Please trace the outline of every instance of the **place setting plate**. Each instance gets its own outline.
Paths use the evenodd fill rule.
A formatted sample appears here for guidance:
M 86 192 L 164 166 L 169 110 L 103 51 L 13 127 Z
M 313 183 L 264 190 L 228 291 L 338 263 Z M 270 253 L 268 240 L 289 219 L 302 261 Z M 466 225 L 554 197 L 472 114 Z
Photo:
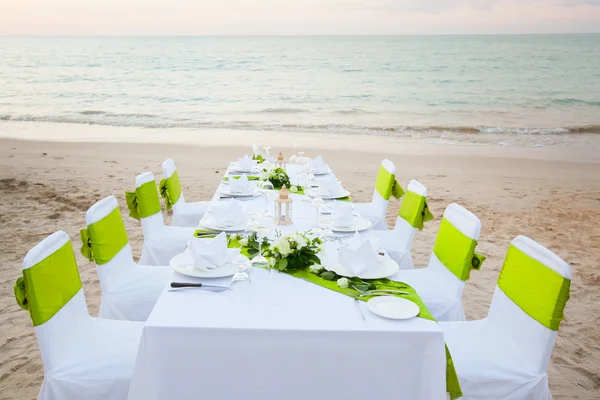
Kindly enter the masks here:
M 249 190 L 246 192 L 232 192 L 228 185 L 226 186 L 221 186 L 219 190 L 220 194 L 227 196 L 234 197 L 253 197 L 255 193 L 255 189 L 253 188 Z
M 359 232 L 364 231 L 370 229 L 372 225 L 371 221 L 365 218 L 358 216 L 354 216 L 354 221 L 352 225 L 346 226 L 336 226 L 334 222 L 331 226 L 331 230 L 334 232 L 339 232 L 348 233 Z
M 376 296 L 367 301 L 367 309 L 374 314 L 384 318 L 398 320 L 404 320 L 413 318 L 419 315 L 420 309 L 417 304 L 407 299 L 395 296 Z
M 201 220 L 198 229 L 204 229 L 212 231 L 219 232 L 233 233 L 238 232 L 245 231 L 248 225 L 246 220 L 239 223 L 231 225 L 220 223 L 211 219 Z
M 328 165 L 318 169 L 310 169 L 310 171 L 313 175 L 318 176 L 330 174 L 331 170 Z
M 325 200 L 332 200 L 344 198 L 348 197 L 350 194 L 349 190 L 343 189 L 341 191 L 334 195 L 325 195 L 320 192 L 319 188 L 311 188 L 305 190 L 305 195 L 309 196 L 310 197 L 319 197 Z
M 173 270 L 183 275 L 200 278 L 219 278 L 231 276 L 238 272 L 240 266 L 233 262 L 228 262 L 219 268 L 209 269 L 207 271 L 195 268 L 194 267 L 194 261 L 188 249 L 183 252 L 173 257 L 170 261 L 170 265 Z M 240 261 L 243 261 L 243 255 L 239 254 Z
M 378 279 L 387 278 L 395 274 L 399 269 L 399 265 L 387 255 L 380 255 L 377 263 L 376 263 L 358 275 L 358 278 L 365 279 Z M 344 277 L 355 277 L 354 273 L 347 267 L 343 265 L 339 262 L 337 248 L 332 245 L 325 245 L 321 254 L 321 264 L 325 269 Z

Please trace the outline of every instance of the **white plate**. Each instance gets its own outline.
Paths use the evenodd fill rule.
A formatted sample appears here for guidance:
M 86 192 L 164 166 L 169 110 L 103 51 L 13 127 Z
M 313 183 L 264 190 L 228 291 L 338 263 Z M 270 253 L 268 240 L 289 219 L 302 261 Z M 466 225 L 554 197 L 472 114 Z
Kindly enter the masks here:
M 361 217 L 354 216 L 354 222 L 352 225 L 344 227 L 337 226 L 333 223 L 331 229 L 335 232 L 347 232 L 345 233 L 351 232 L 362 231 L 370 229 L 373 223 L 369 220 Z
M 230 232 L 236 232 L 245 231 L 247 227 L 247 221 L 243 221 L 235 225 L 225 226 L 227 225 L 220 224 L 212 219 L 202 220 L 201 219 L 198 229 L 204 229 L 216 231 L 221 232 L 221 231 L 229 233 Z
M 228 263 L 219 268 L 212 269 L 205 271 L 194 268 L 189 256 L 185 251 L 173 257 L 170 261 L 170 265 L 172 269 L 181 274 L 193 277 L 206 278 L 218 278 L 231 276 L 238 272 L 239 266 L 233 263 Z
M 367 308 L 373 313 L 384 318 L 400 320 L 410 319 L 419 315 L 420 311 L 419 306 L 413 302 L 407 299 L 394 296 L 376 296 L 367 301 Z
M 226 187 L 221 186 L 219 190 L 220 193 L 227 196 L 238 197 L 249 197 L 254 196 L 255 190 L 254 188 L 246 192 L 240 192 L 242 193 L 236 192 L 232 192 L 229 187 L 230 186 L 224 186 Z
M 326 166 L 318 170 L 312 169 L 311 168 L 311 173 L 316 176 L 321 175 L 326 175 L 330 173 L 331 171 L 332 170 L 328 167 L 330 166 Z
M 358 277 L 362 279 L 380 279 L 389 277 L 395 274 L 399 269 L 399 265 L 387 255 L 380 256 L 379 262 L 359 274 Z M 320 255 L 321 265 L 327 270 L 334 272 L 338 275 L 345 277 L 353 277 L 354 273 L 347 267 L 339 263 L 338 252 L 334 245 L 330 246 L 325 245 Z
M 237 163 L 234 163 L 230 164 L 230 171 L 232 171 L 242 173 L 251 173 L 253 169 L 254 168 L 250 168 L 250 169 L 240 167 Z M 256 167 L 256 164 L 255 165 Z
M 350 192 L 344 189 L 343 189 L 336 195 L 331 196 L 321 195 L 318 188 L 311 188 L 305 190 L 305 194 L 308 196 L 313 197 L 320 197 L 325 200 L 330 200 L 348 197 L 350 194 Z

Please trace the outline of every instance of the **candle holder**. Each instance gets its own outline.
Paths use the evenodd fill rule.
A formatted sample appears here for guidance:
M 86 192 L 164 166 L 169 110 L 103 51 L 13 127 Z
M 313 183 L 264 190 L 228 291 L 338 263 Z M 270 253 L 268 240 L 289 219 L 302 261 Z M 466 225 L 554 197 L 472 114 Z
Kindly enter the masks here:
M 293 200 L 289 198 L 289 192 L 284 184 L 279 192 L 277 197 L 274 201 L 275 206 L 274 215 L 274 223 L 277 225 L 288 225 L 292 224 L 292 204 Z
M 286 162 L 284 157 L 281 151 L 277 154 L 275 165 L 276 167 L 285 169 L 286 167 Z

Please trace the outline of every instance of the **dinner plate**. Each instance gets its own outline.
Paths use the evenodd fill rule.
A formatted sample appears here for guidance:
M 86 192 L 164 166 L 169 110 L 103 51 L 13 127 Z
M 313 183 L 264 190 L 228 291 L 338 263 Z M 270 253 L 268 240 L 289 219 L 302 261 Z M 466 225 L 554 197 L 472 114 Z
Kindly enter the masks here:
M 331 227 L 331 230 L 335 232 L 343 232 L 347 233 L 350 232 L 363 231 L 371 228 L 372 222 L 364 217 L 354 216 L 354 221 L 352 225 L 346 226 L 336 226 L 334 222 Z
M 327 166 L 326 166 L 319 169 L 311 169 L 311 173 L 316 176 L 321 175 L 326 175 L 330 173 L 331 171 L 331 169 Z
M 218 278 L 231 276 L 238 272 L 239 266 L 231 262 L 224 264 L 221 268 L 210 269 L 206 271 L 194 268 L 192 259 L 186 251 L 173 257 L 170 261 L 170 265 L 173 270 L 183 275 L 201 278 Z M 241 254 L 240 257 L 244 257 Z
M 379 261 L 357 276 L 362 279 L 380 279 L 389 277 L 395 274 L 399 269 L 399 265 L 386 254 L 379 257 Z M 339 263 L 337 247 L 333 246 L 329 246 L 325 245 L 320 255 L 321 265 L 327 270 L 334 272 L 338 275 L 345 277 L 355 277 L 354 273 L 347 267 Z
M 323 195 L 320 193 L 318 188 L 311 188 L 305 190 L 305 194 L 308 196 L 313 197 L 320 197 L 325 200 L 331 200 L 343 198 L 347 197 L 351 194 L 348 190 L 342 189 L 338 194 L 334 195 Z
M 248 168 L 244 168 L 240 166 L 240 165 L 236 163 L 231 163 L 229 169 L 232 171 L 242 173 L 251 173 L 254 167 Z
M 211 218 L 205 220 L 201 220 L 198 229 L 204 229 L 216 231 L 221 232 L 236 232 L 245 231 L 247 227 L 247 221 L 243 221 L 237 224 L 231 225 L 226 225 L 214 220 Z
M 369 311 L 379 316 L 390 319 L 402 320 L 414 318 L 419 315 L 420 309 L 418 305 L 407 299 L 394 296 L 376 296 L 367 301 L 367 307 Z
M 228 184 L 227 186 L 223 186 L 219 188 L 219 192 L 224 195 L 234 197 L 249 197 L 254 196 L 255 192 L 254 188 L 251 189 L 246 192 L 232 192 L 229 187 Z

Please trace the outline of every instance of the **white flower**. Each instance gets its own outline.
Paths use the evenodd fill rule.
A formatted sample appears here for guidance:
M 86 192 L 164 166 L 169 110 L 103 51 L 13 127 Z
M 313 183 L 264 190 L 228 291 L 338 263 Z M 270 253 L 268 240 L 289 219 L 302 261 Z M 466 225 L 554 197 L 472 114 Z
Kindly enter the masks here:
M 307 246 L 308 243 L 306 239 L 303 237 L 299 235 L 296 239 L 297 247 L 299 249 L 301 249 Z
M 239 244 L 243 247 L 249 246 L 248 245 L 248 238 L 244 238 L 239 240 Z
M 284 239 L 285 240 L 281 240 L 281 244 L 280 242 L 277 247 L 278 247 L 280 254 L 285 257 L 286 256 L 290 254 L 291 250 L 290 245 L 288 241 Z
M 310 270 L 311 272 L 316 274 L 320 273 L 323 269 L 324 268 L 320 265 L 314 264 L 310 266 Z
M 232 234 L 231 236 L 230 234 L 230 239 L 233 240 L 239 240 L 241 237 L 241 235 L 236 234 Z
M 273 257 L 268 259 L 268 263 L 270 267 L 274 267 L 276 263 L 276 261 L 277 261 L 275 257 Z
M 297 193 L 298 191 L 298 190 L 297 186 L 293 185 L 291 186 L 289 191 L 292 193 Z
M 337 283 L 340 288 L 348 288 L 349 284 L 349 282 L 347 278 L 341 278 L 337 280 Z

